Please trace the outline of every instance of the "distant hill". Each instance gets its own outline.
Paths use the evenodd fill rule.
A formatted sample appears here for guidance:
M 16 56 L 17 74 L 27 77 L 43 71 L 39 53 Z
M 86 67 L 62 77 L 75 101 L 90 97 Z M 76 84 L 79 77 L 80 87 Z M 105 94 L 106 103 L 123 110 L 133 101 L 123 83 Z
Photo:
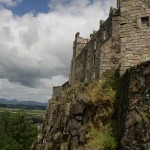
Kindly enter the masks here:
M 34 101 L 20 101 L 15 99 L 9 100 L 4 98 L 0 98 L 0 104 L 4 104 L 17 105 L 23 105 L 36 106 L 47 106 L 47 103 L 43 103 Z

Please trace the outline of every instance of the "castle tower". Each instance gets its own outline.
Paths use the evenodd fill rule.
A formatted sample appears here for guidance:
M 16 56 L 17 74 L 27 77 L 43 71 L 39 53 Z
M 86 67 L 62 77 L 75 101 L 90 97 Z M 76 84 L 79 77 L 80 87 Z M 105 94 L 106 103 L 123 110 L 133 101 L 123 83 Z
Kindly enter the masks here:
M 128 68 L 132 66 L 150 59 L 150 1 L 148 0 L 120 0 L 118 2 L 120 10 L 120 31 L 121 51 L 121 61 L 120 59 L 121 65 L 121 74 Z
M 89 39 L 85 39 L 81 37 L 80 38 L 80 34 L 78 31 L 75 36 L 75 41 L 73 43 L 73 58 L 71 62 L 71 69 L 70 80 L 70 84 L 72 85 L 76 84 L 76 80 L 77 68 L 78 70 L 77 66 L 78 68 L 76 61 L 76 59 L 80 54 L 83 48 L 87 44 L 88 40 Z

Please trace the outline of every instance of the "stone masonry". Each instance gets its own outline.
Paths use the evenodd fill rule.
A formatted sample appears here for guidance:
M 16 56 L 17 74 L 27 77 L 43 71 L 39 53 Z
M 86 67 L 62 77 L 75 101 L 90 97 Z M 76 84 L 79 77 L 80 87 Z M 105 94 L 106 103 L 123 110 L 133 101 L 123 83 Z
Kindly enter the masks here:
M 110 8 L 109 18 L 105 21 L 101 20 L 100 23 L 100 29 L 97 31 L 93 31 L 93 34 L 90 35 L 90 39 L 85 39 L 79 36 L 79 32 L 76 34 L 74 43 L 73 44 L 73 56 L 71 64 L 70 79 L 70 84 L 73 85 L 79 82 L 90 81 L 96 79 L 102 79 L 103 75 L 108 72 L 112 69 L 119 69 L 121 76 L 126 70 L 126 69 L 137 64 L 145 61 L 150 59 L 150 0 L 118 0 L 117 2 L 118 8 Z
M 150 150 L 150 61 L 149 61 L 142 63 L 139 65 L 129 68 L 126 72 L 122 77 L 118 94 L 117 102 L 118 106 L 118 135 L 121 146 L 121 150 Z

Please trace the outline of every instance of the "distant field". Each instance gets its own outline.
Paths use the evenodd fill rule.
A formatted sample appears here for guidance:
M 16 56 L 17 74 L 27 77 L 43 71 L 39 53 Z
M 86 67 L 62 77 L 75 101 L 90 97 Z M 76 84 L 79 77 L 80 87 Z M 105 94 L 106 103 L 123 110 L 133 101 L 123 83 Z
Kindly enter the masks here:
M 36 110 L 38 109 L 34 110 L 29 109 L 15 108 L 9 108 L 5 107 L 7 108 L 1 107 L 0 108 L 0 116 L 2 112 L 3 113 L 5 111 L 9 111 L 11 113 L 16 113 L 23 110 L 27 113 L 31 121 L 32 119 L 33 123 L 42 123 L 43 122 L 43 118 L 46 110 Z
M 12 113 L 15 113 L 19 111 L 23 110 L 29 114 L 41 114 L 45 113 L 45 110 L 31 110 L 18 108 L 4 108 L 0 107 L 0 112 L 8 111 Z

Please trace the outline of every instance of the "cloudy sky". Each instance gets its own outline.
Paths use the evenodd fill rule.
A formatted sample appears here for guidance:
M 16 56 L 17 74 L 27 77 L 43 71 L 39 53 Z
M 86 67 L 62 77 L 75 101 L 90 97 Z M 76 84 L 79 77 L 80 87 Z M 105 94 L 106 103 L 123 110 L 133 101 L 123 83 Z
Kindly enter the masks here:
M 52 87 L 55 86 L 60 85 L 69 79 L 68 78 L 70 67 L 70 63 L 72 55 L 72 44 L 74 39 L 74 35 L 79 31 L 81 36 L 88 38 L 93 29 L 98 30 L 99 26 L 99 19 L 107 19 L 110 7 L 111 6 L 116 6 L 116 0 L 0 0 L 0 98 L 24 100 L 32 100 L 46 102 L 52 96 Z

